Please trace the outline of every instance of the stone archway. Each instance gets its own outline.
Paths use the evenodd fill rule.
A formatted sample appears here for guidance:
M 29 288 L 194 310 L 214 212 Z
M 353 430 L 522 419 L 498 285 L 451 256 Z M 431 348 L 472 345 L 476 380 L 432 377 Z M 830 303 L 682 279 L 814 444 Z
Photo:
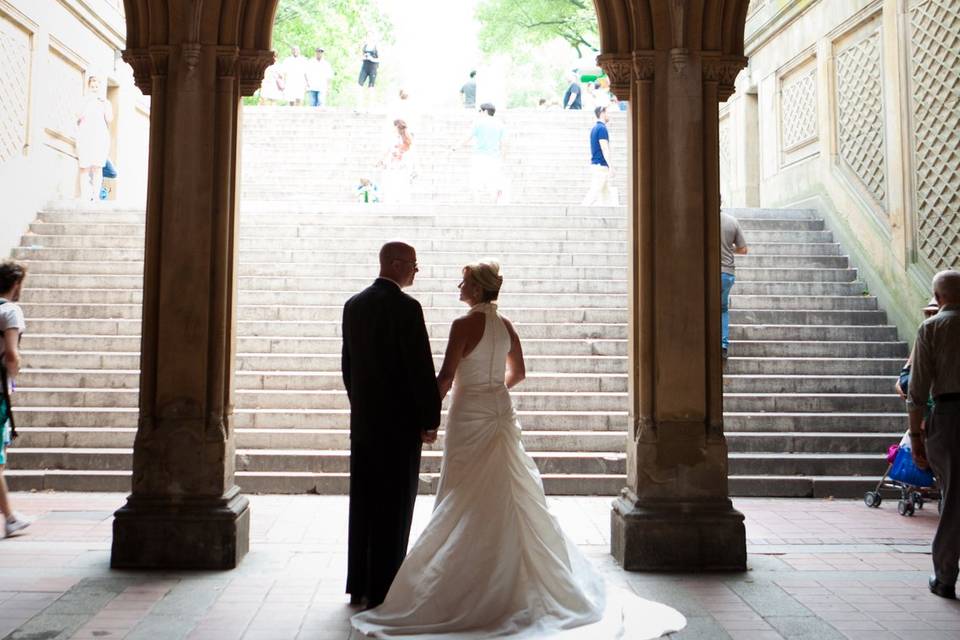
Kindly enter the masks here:
M 232 407 L 235 336 L 239 97 L 252 94 L 275 55 L 270 50 L 272 24 L 278 0 L 124 0 L 128 33 L 124 59 L 133 67 L 137 85 L 152 98 L 146 232 L 139 423 L 135 445 L 132 494 L 115 516 L 111 564 L 115 567 L 232 568 L 249 549 L 249 509 L 234 482 Z M 743 29 L 749 0 L 596 0 L 603 52 L 598 60 L 611 78 L 614 92 L 630 99 L 630 283 L 628 485 L 615 504 L 612 516 L 613 553 L 626 569 L 744 569 L 746 561 L 743 519 L 727 498 L 727 451 L 723 433 L 719 320 L 719 227 L 718 106 L 733 92 L 733 80 L 743 65 Z

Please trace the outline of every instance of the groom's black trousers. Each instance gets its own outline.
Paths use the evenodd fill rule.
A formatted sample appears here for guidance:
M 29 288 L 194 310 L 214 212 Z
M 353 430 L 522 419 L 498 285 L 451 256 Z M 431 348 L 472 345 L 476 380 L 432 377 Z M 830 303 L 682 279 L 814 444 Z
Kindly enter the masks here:
M 351 441 L 347 592 L 356 598 L 365 596 L 372 607 L 383 601 L 407 551 L 414 505 L 418 490 L 422 442 L 417 439 L 407 442 L 394 442 L 371 444 Z

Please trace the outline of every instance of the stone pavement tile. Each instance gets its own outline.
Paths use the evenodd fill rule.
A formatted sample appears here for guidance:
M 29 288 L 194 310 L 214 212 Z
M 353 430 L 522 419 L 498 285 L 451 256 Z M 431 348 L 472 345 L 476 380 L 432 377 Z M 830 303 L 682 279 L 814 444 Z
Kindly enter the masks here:
M 151 615 L 136 625 L 124 640 L 182 640 L 187 637 L 194 625 L 192 620 L 186 619 L 180 616 L 160 615 Z
M 801 605 L 798 601 L 782 590 L 776 585 L 770 582 L 748 581 L 734 581 L 730 583 L 731 589 L 756 612 L 763 617 L 772 616 L 808 616 L 813 614 L 807 608 Z
M 843 640 L 843 634 L 834 627 L 825 621 L 815 617 L 805 616 L 798 617 L 794 616 L 771 616 L 765 619 L 771 626 L 785 638 L 789 640 Z
M 783 640 L 783 636 L 774 630 L 770 629 L 765 630 L 727 630 L 732 640 Z
M 947 632 L 940 630 L 929 631 L 919 630 L 912 630 L 908 631 L 893 632 L 896 637 L 901 640 L 956 640 L 960 639 L 960 634 L 952 632 Z M 868 636 L 860 636 L 865 639 Z
M 687 616 L 687 625 L 684 629 L 677 633 L 669 636 L 671 640 L 731 640 L 729 633 L 720 626 L 718 622 L 711 617 L 693 617 Z
M 688 618 L 695 617 L 709 617 L 709 613 L 690 593 L 687 588 L 689 581 L 685 579 L 682 583 L 659 581 L 653 581 L 648 578 L 641 578 L 636 574 L 628 574 L 629 588 L 640 597 L 667 605 L 676 609 Z
M 40 638 L 44 640 L 66 640 L 88 620 L 89 616 L 82 614 L 57 614 L 42 612 L 19 627 L 12 635 L 12 640 Z
M 891 632 L 886 631 L 864 630 L 850 630 L 843 633 L 850 640 L 901 640 L 901 637 Z M 942 638 L 941 638 L 938 640 L 947 640 Z

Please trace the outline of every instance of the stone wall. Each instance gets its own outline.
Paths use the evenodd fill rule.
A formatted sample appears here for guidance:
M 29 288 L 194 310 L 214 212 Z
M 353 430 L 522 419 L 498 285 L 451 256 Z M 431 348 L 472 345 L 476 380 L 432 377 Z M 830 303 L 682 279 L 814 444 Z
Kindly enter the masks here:
M 960 0 L 752 0 L 747 19 L 746 50 L 751 62 L 737 80 L 737 91 L 721 112 L 722 195 L 727 206 L 807 206 L 819 209 L 852 257 L 872 292 L 878 296 L 905 338 L 912 340 L 922 304 L 930 297 L 929 278 L 937 269 L 960 266 L 960 4 Z
M 75 148 L 75 121 L 87 76 L 96 75 L 106 80 L 108 98 L 112 103 L 115 115 L 112 131 L 111 160 L 117 165 L 120 175 L 112 185 L 110 198 L 142 207 L 146 191 L 146 166 L 149 123 L 149 102 L 133 84 L 132 71 L 118 56 L 125 43 L 125 25 L 121 0 L 0 0 L 0 59 L 4 71 L 0 76 L 0 190 L 5 195 L 0 216 L 0 256 L 5 257 L 47 200 L 73 198 L 78 187 Z

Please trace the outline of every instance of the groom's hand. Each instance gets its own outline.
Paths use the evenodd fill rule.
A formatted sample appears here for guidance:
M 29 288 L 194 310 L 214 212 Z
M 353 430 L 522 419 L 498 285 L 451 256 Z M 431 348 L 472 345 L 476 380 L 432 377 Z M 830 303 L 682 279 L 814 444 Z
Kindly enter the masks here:
M 436 442 L 438 434 L 438 430 L 429 430 L 427 431 L 421 431 L 421 437 L 423 444 L 432 444 Z

